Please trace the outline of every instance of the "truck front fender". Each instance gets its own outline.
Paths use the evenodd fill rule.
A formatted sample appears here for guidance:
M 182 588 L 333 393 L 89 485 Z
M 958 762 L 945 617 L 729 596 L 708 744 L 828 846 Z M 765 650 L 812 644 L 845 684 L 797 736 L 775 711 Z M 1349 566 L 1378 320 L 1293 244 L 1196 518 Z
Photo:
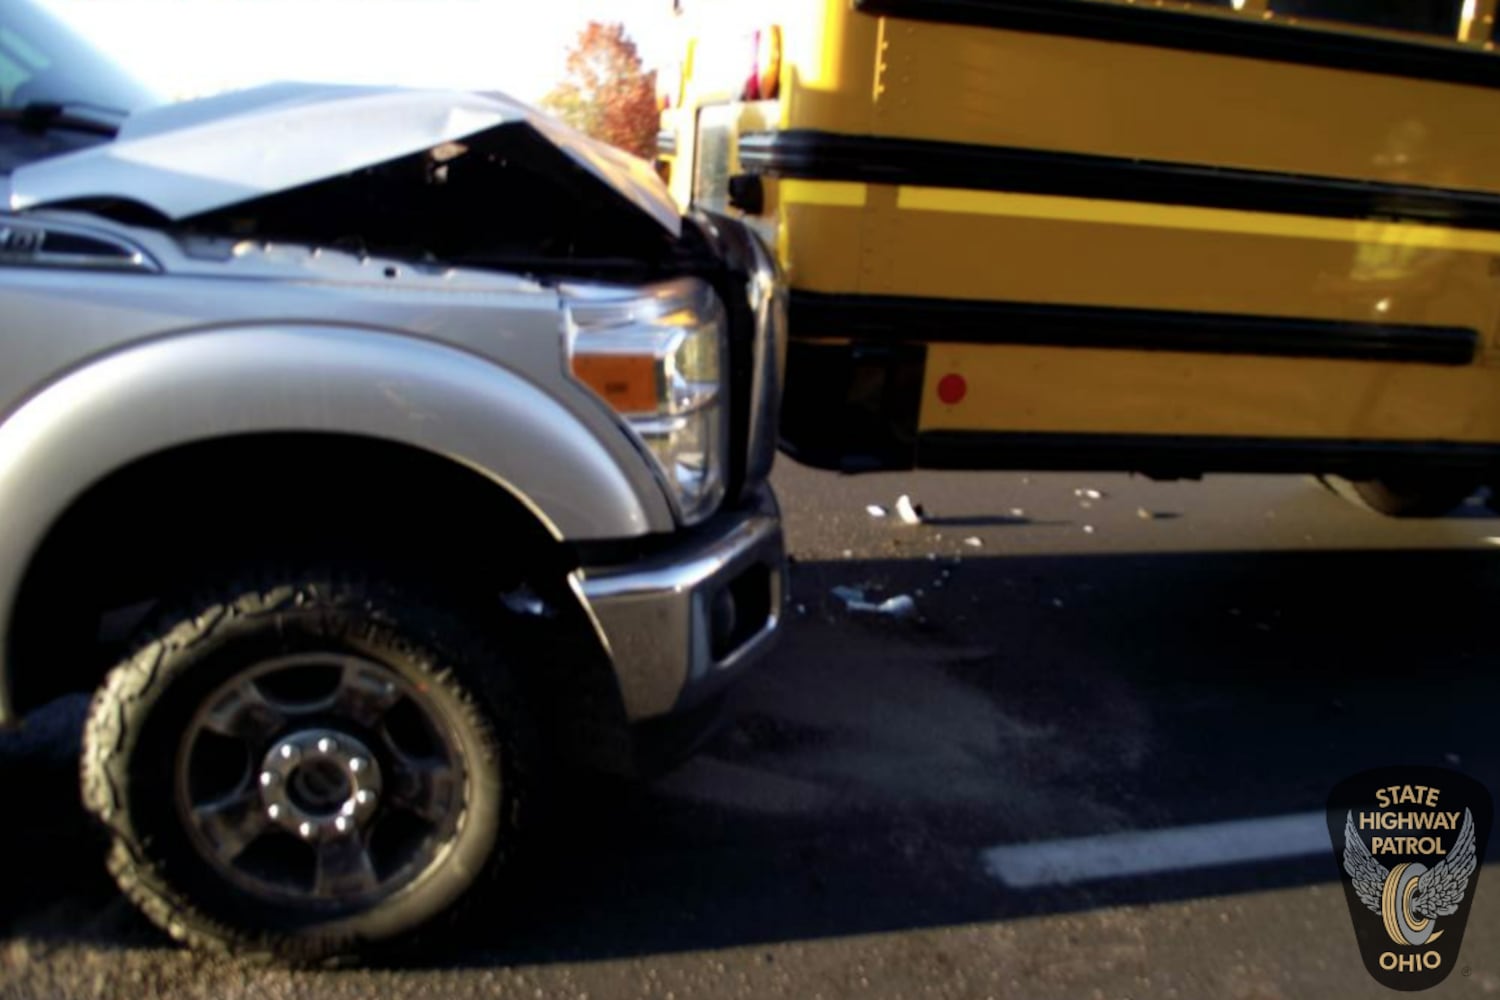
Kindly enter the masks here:
M 216 329 L 160 338 L 98 358 L 62 376 L 24 402 L 0 423 L 0 508 L 6 525 L 0 540 L 0 722 L 14 721 L 10 696 L 11 642 L 14 606 L 32 559 L 51 526 L 96 482 L 136 461 L 173 448 L 237 435 L 300 432 L 355 435 L 416 447 L 463 464 L 512 493 L 558 540 L 620 539 L 673 530 L 672 511 L 651 470 L 628 436 L 603 413 L 577 413 L 523 376 L 483 358 L 442 344 L 390 332 L 310 325 Z

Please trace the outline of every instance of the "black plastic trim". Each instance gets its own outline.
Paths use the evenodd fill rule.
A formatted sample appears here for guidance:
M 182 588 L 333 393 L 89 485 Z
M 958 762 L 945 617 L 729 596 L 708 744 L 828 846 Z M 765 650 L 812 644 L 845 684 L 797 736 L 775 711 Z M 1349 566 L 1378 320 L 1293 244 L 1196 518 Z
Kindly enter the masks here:
M 1341 32 L 1333 29 L 1249 17 L 1082 0 L 853 0 L 855 9 L 871 15 L 1077 37 L 1487 87 L 1500 87 L 1500 57 L 1454 43 L 1426 42 Z
M 1052 471 L 1136 471 L 1159 477 L 1191 477 L 1214 472 L 1340 474 L 1359 479 L 1405 472 L 1463 471 L 1486 477 L 1500 471 L 1500 444 L 1460 444 L 1448 442 L 1106 434 L 1083 434 L 944 431 L 921 434 L 917 454 L 919 467 L 939 469 L 998 469 Z
M 744 134 L 739 139 L 739 158 L 744 171 L 776 177 L 1019 192 L 1353 219 L 1384 218 L 1437 223 L 1462 228 L 1500 230 L 1500 193 L 1361 181 L 1318 176 L 1018 148 L 840 134 L 808 130 Z
M 1480 338 L 1475 330 L 1457 327 L 1381 324 L 1279 317 L 1123 308 L 820 293 L 792 291 L 790 329 L 794 340 L 839 337 L 865 342 L 904 343 L 977 343 L 1353 360 L 1462 366 L 1473 362 Z
M 780 450 L 805 464 L 850 472 L 913 467 L 926 354 L 925 346 L 908 344 L 857 345 L 812 343 L 794 340 L 789 345 L 780 428 Z

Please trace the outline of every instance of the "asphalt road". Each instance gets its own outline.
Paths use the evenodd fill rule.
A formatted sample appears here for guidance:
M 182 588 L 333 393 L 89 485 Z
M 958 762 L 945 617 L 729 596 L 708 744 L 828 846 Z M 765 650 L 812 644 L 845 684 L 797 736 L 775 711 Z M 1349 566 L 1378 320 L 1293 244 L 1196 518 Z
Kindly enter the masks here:
M 1457 767 L 1500 792 L 1499 684 L 1493 622 L 1500 599 L 1500 521 L 1476 503 L 1446 520 L 1398 524 L 1352 508 L 1304 478 L 1234 477 L 1165 485 L 1114 475 L 935 474 L 841 478 L 782 463 L 777 474 L 795 559 L 793 619 L 776 660 L 740 686 L 735 721 L 694 760 L 646 788 L 607 789 L 558 829 L 508 898 L 478 911 L 464 932 L 415 968 L 301 974 L 195 957 L 169 947 L 115 895 L 73 801 L 73 711 L 61 705 L 24 737 L 1 738 L 0 997 L 730 997 L 1321 998 L 1387 995 L 1363 971 L 1330 850 L 1300 848 L 1276 832 L 1319 810 L 1337 780 L 1368 767 L 1400 762 Z M 1461 964 L 1433 996 L 1500 995 L 1500 871 L 1481 872 Z M 856 588 L 868 606 L 905 594 L 915 607 L 907 618 L 850 609 L 834 587 Z M 925 508 L 927 523 L 913 527 L 867 513 L 868 503 L 891 507 L 906 492 Z

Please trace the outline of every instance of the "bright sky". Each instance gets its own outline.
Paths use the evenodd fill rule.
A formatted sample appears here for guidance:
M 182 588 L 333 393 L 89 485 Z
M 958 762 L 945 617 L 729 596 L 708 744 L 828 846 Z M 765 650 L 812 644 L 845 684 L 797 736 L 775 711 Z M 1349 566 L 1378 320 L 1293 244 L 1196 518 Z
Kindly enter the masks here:
M 188 97 L 275 80 L 301 80 L 502 90 L 527 101 L 539 98 L 561 77 L 566 49 L 588 20 L 624 21 L 649 67 L 671 59 L 671 0 L 41 0 L 48 7 L 150 84 L 169 96 Z

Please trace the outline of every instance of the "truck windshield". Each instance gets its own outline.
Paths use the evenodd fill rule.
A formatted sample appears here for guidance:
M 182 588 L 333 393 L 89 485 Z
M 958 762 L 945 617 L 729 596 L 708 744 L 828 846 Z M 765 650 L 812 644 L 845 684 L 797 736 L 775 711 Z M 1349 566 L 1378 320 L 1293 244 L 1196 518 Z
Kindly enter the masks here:
M 117 119 L 131 111 L 161 102 L 156 95 L 46 11 L 29 0 L 0 0 L 0 118 L 7 118 L 42 107 L 55 106 L 68 113 L 84 117 L 112 116 Z

